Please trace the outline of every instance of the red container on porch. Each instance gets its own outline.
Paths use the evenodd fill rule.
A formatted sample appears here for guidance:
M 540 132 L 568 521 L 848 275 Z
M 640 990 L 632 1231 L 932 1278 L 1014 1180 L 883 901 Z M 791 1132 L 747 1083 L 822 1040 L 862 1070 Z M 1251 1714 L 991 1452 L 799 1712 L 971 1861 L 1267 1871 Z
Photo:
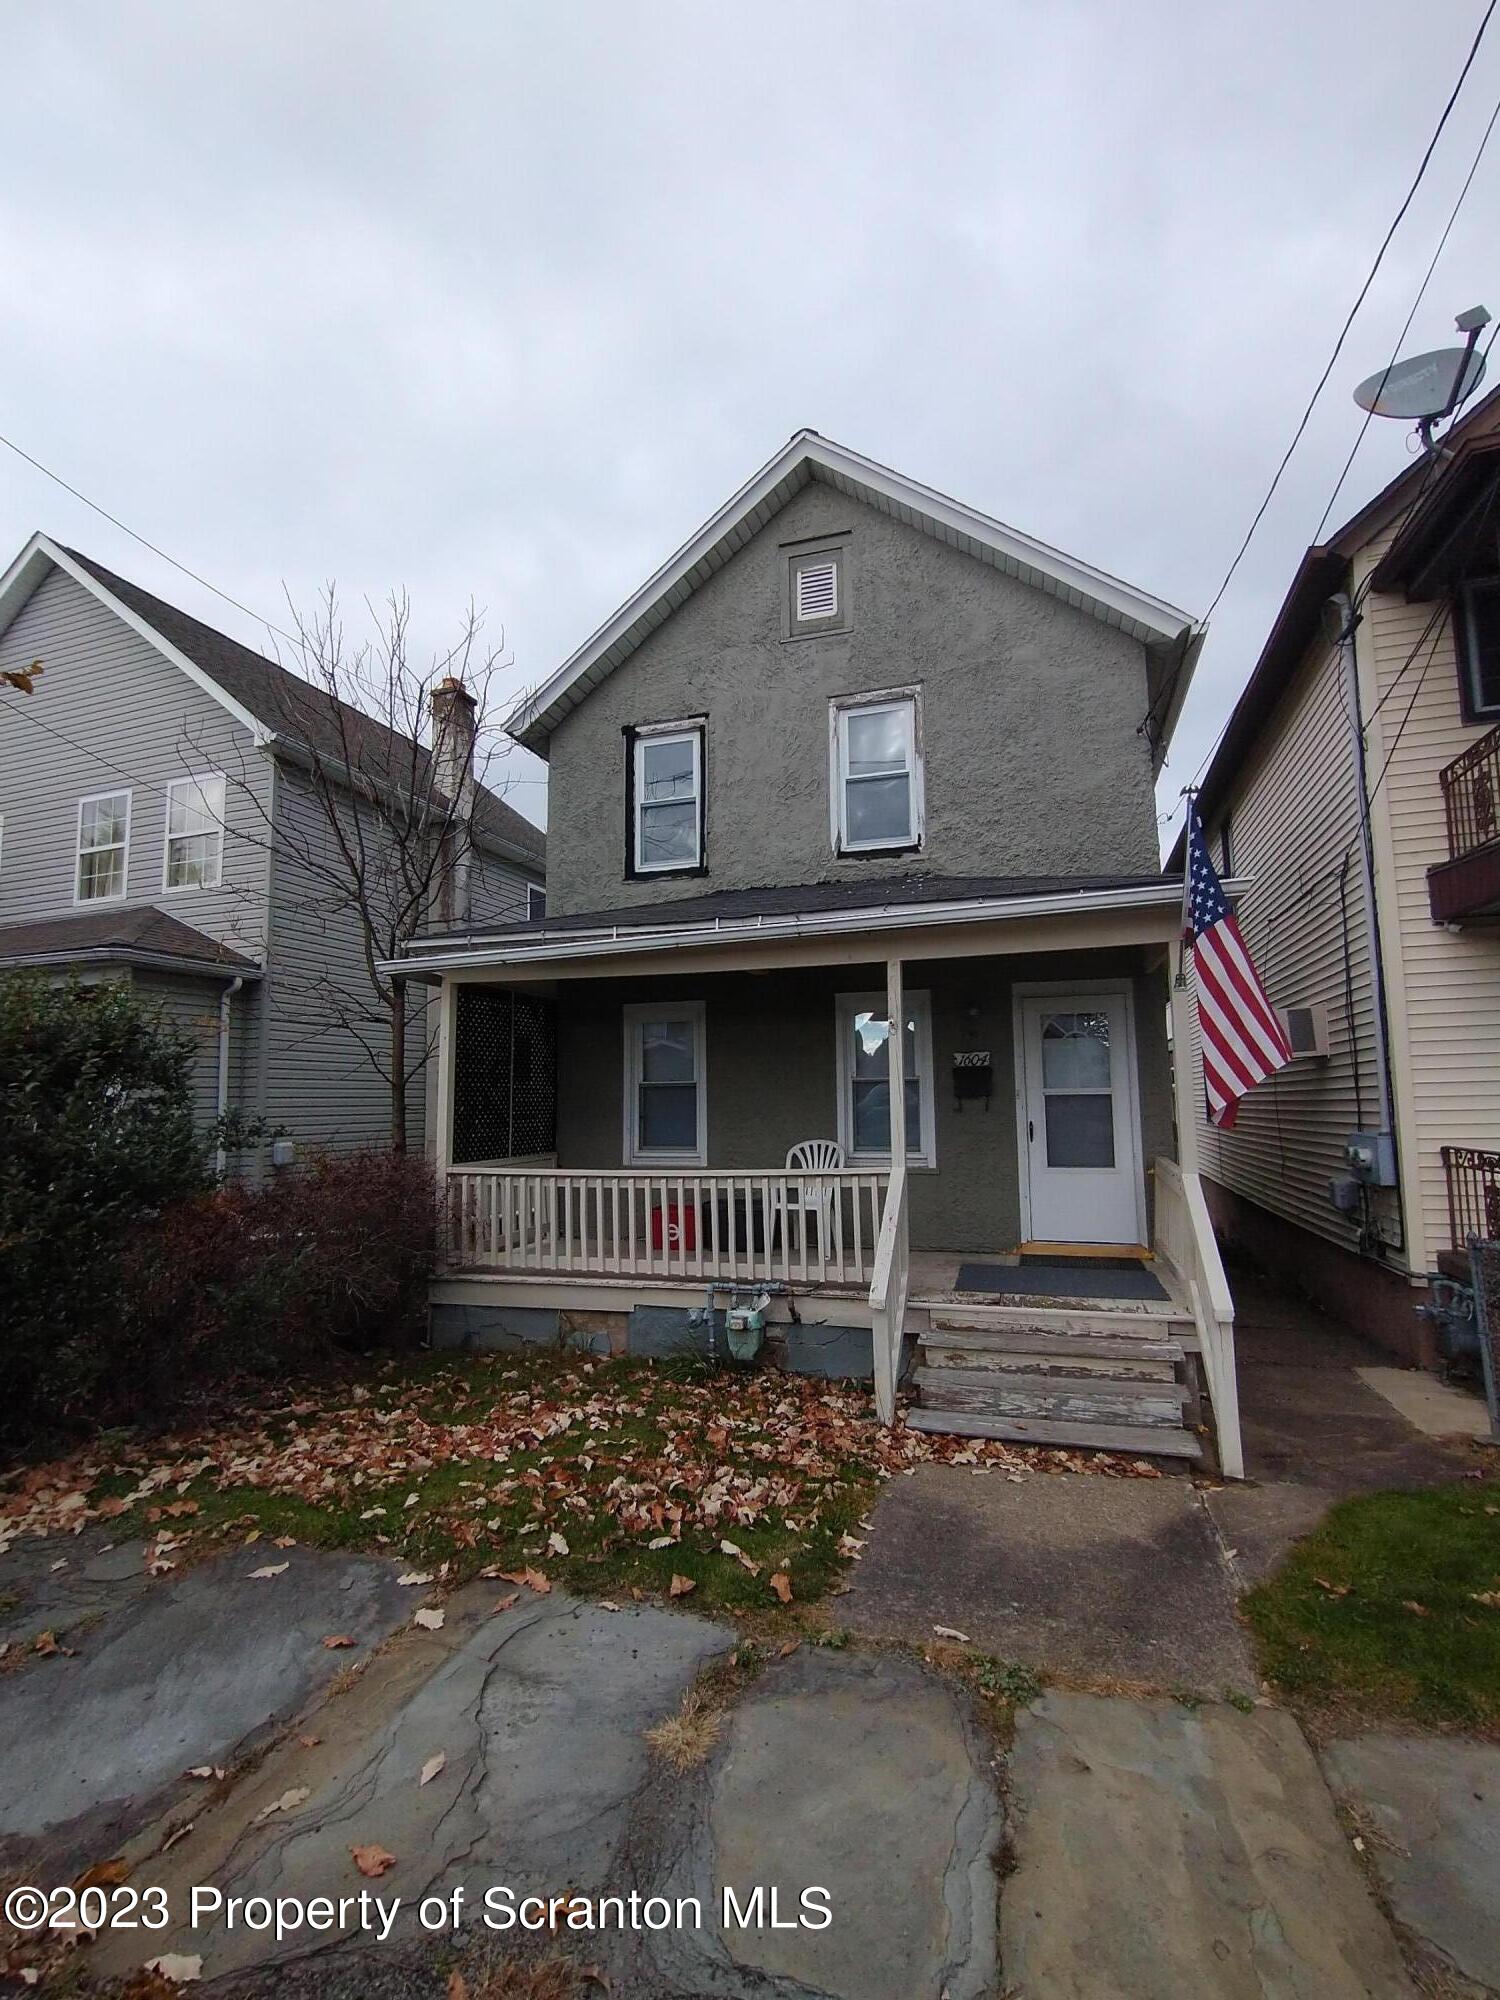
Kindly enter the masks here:
M 692 1251 L 696 1250 L 696 1211 L 690 1206 L 680 1206 L 675 1200 L 653 1209 L 651 1227 L 652 1248 L 659 1251 L 663 1248 L 663 1231 L 668 1252 Z

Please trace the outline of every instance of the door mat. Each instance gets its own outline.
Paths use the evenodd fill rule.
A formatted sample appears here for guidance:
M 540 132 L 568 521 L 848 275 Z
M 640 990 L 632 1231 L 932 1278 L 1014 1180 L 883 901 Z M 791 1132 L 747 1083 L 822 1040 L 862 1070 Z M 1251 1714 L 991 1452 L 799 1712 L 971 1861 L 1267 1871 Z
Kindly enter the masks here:
M 1092 1260 L 1085 1263 L 1029 1263 L 1017 1266 L 977 1263 L 960 1264 L 955 1288 L 958 1293 L 1001 1294 L 1024 1297 L 1071 1297 L 1169 1302 L 1169 1295 L 1153 1272 L 1134 1262 L 1125 1267 L 1100 1269 Z
M 1022 1250 L 1019 1257 L 1021 1266 L 1053 1266 L 1078 1264 L 1100 1270 L 1132 1270 L 1140 1268 L 1145 1260 L 1140 1256 L 1127 1256 L 1091 1255 L 1074 1259 L 1053 1253 Z

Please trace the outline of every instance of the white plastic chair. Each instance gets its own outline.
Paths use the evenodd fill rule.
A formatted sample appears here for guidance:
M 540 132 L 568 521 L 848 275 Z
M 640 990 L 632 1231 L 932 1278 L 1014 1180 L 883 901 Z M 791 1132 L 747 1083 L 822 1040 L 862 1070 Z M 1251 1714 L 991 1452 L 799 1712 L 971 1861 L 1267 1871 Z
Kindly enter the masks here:
M 839 1198 L 838 1184 L 832 1180 L 819 1183 L 803 1182 L 797 1192 L 789 1196 L 784 1184 L 776 1188 L 773 1207 L 784 1232 L 789 1219 L 788 1208 L 798 1211 L 801 1230 L 805 1232 L 806 1216 L 817 1215 L 820 1243 L 827 1243 L 835 1203 Z M 785 1171 L 806 1174 L 840 1172 L 846 1166 L 843 1146 L 835 1140 L 815 1139 L 796 1143 L 788 1151 L 784 1163 Z

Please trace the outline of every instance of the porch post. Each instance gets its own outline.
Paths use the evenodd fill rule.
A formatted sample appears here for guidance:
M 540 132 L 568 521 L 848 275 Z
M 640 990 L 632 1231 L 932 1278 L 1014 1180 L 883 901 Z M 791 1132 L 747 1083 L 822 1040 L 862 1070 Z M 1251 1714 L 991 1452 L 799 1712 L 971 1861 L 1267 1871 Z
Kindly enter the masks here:
M 891 1160 L 893 1172 L 897 1162 L 905 1160 L 907 1151 L 904 1079 L 904 1011 L 903 966 L 899 958 L 892 957 L 887 962 L 887 1009 L 892 1031 L 888 1042 Z
M 1193 1013 L 1191 988 L 1171 985 L 1172 1053 L 1173 1091 L 1179 1165 L 1184 1175 L 1196 1175 L 1199 1169 L 1196 1078 L 1198 1066 L 1194 1059 L 1192 1033 Z M 1185 947 L 1179 944 L 1178 951 L 1185 956 Z
M 452 1165 L 456 1004 L 457 982 L 445 975 L 439 991 L 437 1044 L 435 1053 L 436 1073 L 433 1166 L 438 1195 L 440 1216 L 447 1217 L 447 1178 Z

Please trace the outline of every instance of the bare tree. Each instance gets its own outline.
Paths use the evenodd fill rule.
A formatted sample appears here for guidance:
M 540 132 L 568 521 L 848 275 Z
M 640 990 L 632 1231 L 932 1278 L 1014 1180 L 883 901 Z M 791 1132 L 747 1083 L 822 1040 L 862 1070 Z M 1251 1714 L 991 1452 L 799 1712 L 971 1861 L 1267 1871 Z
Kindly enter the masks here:
M 304 982 L 295 1015 L 313 1038 L 336 1028 L 348 1035 L 389 1088 L 391 1147 L 406 1149 L 409 1089 L 431 1053 L 431 1036 L 414 1034 L 405 981 L 380 970 L 416 932 L 434 923 L 467 919 L 477 811 L 489 805 L 494 735 L 490 691 L 506 659 L 482 643 L 482 621 L 471 604 L 454 644 L 420 664 L 412 655 L 409 601 L 394 593 L 380 610 L 367 603 L 373 636 L 350 642 L 335 588 L 327 588 L 310 618 L 293 611 L 292 666 L 267 666 L 281 776 L 273 791 L 247 759 L 227 781 L 251 809 L 235 818 L 254 825 L 275 866 L 277 923 L 298 906 L 325 929 L 355 937 L 364 978 L 352 981 L 327 968 Z

